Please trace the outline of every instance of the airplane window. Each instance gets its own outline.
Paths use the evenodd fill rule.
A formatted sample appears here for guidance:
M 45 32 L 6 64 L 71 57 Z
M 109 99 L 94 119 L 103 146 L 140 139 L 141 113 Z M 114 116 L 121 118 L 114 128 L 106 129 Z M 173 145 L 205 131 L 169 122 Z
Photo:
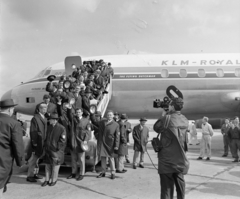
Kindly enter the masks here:
M 240 77 L 240 68 L 236 68 L 235 71 L 235 75 L 236 77 Z
M 167 78 L 169 75 L 169 74 L 167 69 L 162 69 L 161 75 L 163 78 Z
M 204 69 L 198 69 L 198 76 L 201 77 L 201 78 L 206 76 L 206 74 Z
M 223 77 L 224 75 L 224 71 L 222 70 L 224 69 L 218 68 L 216 72 L 217 77 Z
M 180 71 L 179 75 L 182 79 L 183 78 L 187 77 L 187 70 L 185 69 L 180 69 Z

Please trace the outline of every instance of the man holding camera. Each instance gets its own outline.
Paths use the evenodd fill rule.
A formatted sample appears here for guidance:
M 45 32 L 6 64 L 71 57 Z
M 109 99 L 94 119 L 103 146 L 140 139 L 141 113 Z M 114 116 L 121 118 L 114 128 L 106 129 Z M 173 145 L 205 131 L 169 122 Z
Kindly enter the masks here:
M 169 105 L 169 112 L 167 113 L 164 111 L 163 117 L 158 120 L 154 125 L 154 129 L 157 133 L 161 134 L 160 142 L 160 146 L 158 154 L 158 172 L 160 176 L 161 192 L 161 199 L 173 199 L 174 191 L 174 185 L 175 185 L 178 199 L 185 199 L 185 185 L 184 174 L 187 174 L 189 167 L 189 163 L 186 156 L 184 149 L 186 142 L 186 138 L 188 126 L 188 119 L 180 112 L 183 107 L 183 102 L 182 98 L 173 98 Z

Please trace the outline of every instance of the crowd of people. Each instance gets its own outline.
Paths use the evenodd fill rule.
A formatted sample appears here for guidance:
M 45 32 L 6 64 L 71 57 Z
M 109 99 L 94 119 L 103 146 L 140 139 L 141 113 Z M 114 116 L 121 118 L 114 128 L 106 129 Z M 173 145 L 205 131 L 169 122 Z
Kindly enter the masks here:
M 134 147 L 133 168 L 136 169 L 137 167 L 144 168 L 144 155 L 148 141 L 149 131 L 145 125 L 147 118 L 140 118 L 140 124 L 132 128 L 126 113 L 120 113 L 109 110 L 106 113 L 106 118 L 102 118 L 102 113 L 98 111 L 92 113 L 90 109 L 90 99 L 101 100 L 107 86 L 113 73 L 110 63 L 106 64 L 103 60 L 95 61 L 83 62 L 83 65 L 75 69 L 71 76 L 66 77 L 62 76 L 57 84 L 54 76 L 49 76 L 46 90 L 50 93 L 43 96 L 43 101 L 36 106 L 34 115 L 30 124 L 30 155 L 28 159 L 28 164 L 27 181 L 33 183 L 44 177 L 38 175 L 40 162 L 45 163 L 45 179 L 41 186 L 54 186 L 57 182 L 60 167 L 64 162 L 64 157 L 66 153 L 70 152 L 71 158 L 71 173 L 66 179 L 74 178 L 79 181 L 84 179 L 85 171 L 85 152 L 93 130 L 97 143 L 97 152 L 98 158 L 101 162 L 101 170 L 97 177 L 98 178 L 106 177 L 106 171 L 110 165 L 111 179 L 115 179 L 115 173 L 123 173 L 127 172 L 124 166 L 125 163 L 131 163 L 128 153 L 129 135 L 131 132 L 134 140 Z M 17 151 L 10 157 L 5 157 L 11 159 L 17 159 L 17 165 L 21 167 L 24 162 L 23 144 L 22 139 L 14 133 L 19 132 L 24 132 L 25 126 L 19 121 L 11 117 L 15 105 L 12 99 L 1 101 L 1 113 L 6 113 L 8 115 L 6 123 L 14 123 L 14 129 L 9 129 L 8 136 L 16 136 L 15 143 L 11 143 Z M 12 165 L 9 161 L 8 169 L 11 169 L 2 176 L 4 180 L 0 182 L 0 193 L 7 191 L 7 184 L 11 176 L 12 171 Z M 138 165 L 139 153 L 140 155 L 140 161 Z

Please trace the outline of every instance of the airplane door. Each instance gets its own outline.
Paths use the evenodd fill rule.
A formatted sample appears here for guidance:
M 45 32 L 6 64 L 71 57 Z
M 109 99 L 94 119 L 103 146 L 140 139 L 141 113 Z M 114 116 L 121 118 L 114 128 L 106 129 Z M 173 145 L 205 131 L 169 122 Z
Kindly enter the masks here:
M 76 69 L 74 68 L 78 67 L 82 65 L 82 60 L 80 56 L 69 56 L 65 58 L 65 71 L 67 76 L 72 75 L 72 72 Z

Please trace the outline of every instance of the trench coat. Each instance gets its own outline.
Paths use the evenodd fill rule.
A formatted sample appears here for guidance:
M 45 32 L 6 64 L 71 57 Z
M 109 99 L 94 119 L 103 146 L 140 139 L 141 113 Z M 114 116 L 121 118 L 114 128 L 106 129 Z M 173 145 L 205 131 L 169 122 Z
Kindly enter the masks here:
M 184 146 L 186 141 L 186 137 L 188 126 L 188 122 L 187 118 L 180 113 L 180 111 L 176 111 L 170 114 L 170 120 L 168 125 L 166 129 L 164 126 L 167 116 L 165 116 L 157 121 L 154 125 L 154 131 L 161 134 L 160 142 L 161 148 L 159 152 L 158 153 L 158 173 L 160 174 L 171 173 L 181 173 L 185 174 L 188 172 L 189 166 L 189 162 L 187 158 L 184 150 Z
M 122 123 L 121 119 L 118 123 L 119 124 L 120 136 L 120 141 L 119 148 L 117 154 L 120 155 L 127 155 L 128 153 L 127 138 L 127 133 L 126 129 L 127 130 L 125 125 L 123 121 Z
M 31 144 L 32 152 L 35 152 L 35 155 L 39 157 L 41 156 L 43 152 L 43 148 L 44 142 L 46 138 L 47 126 L 47 121 L 46 117 L 44 120 L 40 114 L 35 114 L 31 121 L 30 128 L 30 134 Z
M 132 136 L 133 136 L 134 144 L 133 148 L 135 151 L 146 152 L 147 148 L 146 147 L 148 142 L 149 134 L 149 129 L 145 126 L 144 125 L 142 130 L 140 130 L 140 124 L 136 125 L 133 129 Z
M 129 135 L 132 131 L 131 125 L 132 124 L 127 121 L 126 122 L 125 120 L 124 125 L 126 129 L 127 135 L 127 143 L 129 143 L 130 142 Z
M 105 119 L 103 120 L 101 120 L 99 124 L 98 134 L 97 149 L 98 155 L 101 157 L 114 157 L 114 147 L 119 148 L 120 136 L 119 128 L 119 124 L 113 120 L 112 121 L 108 123 L 109 122 Z
M 91 125 L 89 119 L 82 117 L 79 121 L 79 118 L 73 116 L 71 109 L 68 109 L 67 112 L 68 117 L 70 122 L 71 122 L 70 139 L 70 149 L 74 151 L 76 150 L 79 154 L 80 153 L 84 152 L 81 147 L 81 142 L 88 141 L 90 140 L 91 132 Z
M 45 142 L 44 149 L 45 147 L 45 155 L 43 159 L 45 163 L 53 165 L 59 165 L 63 163 L 64 161 L 64 152 L 66 145 L 66 131 L 64 127 L 60 124 L 58 122 L 55 126 L 51 125 L 48 126 L 47 131 L 47 136 Z
M 20 123 L 12 118 L 8 115 L 6 114 L 0 113 L 0 189 L 2 189 L 5 185 L 10 177 L 14 159 L 15 159 L 17 166 L 21 166 L 23 162 L 22 162 L 24 155 L 24 148 L 22 134 Z

